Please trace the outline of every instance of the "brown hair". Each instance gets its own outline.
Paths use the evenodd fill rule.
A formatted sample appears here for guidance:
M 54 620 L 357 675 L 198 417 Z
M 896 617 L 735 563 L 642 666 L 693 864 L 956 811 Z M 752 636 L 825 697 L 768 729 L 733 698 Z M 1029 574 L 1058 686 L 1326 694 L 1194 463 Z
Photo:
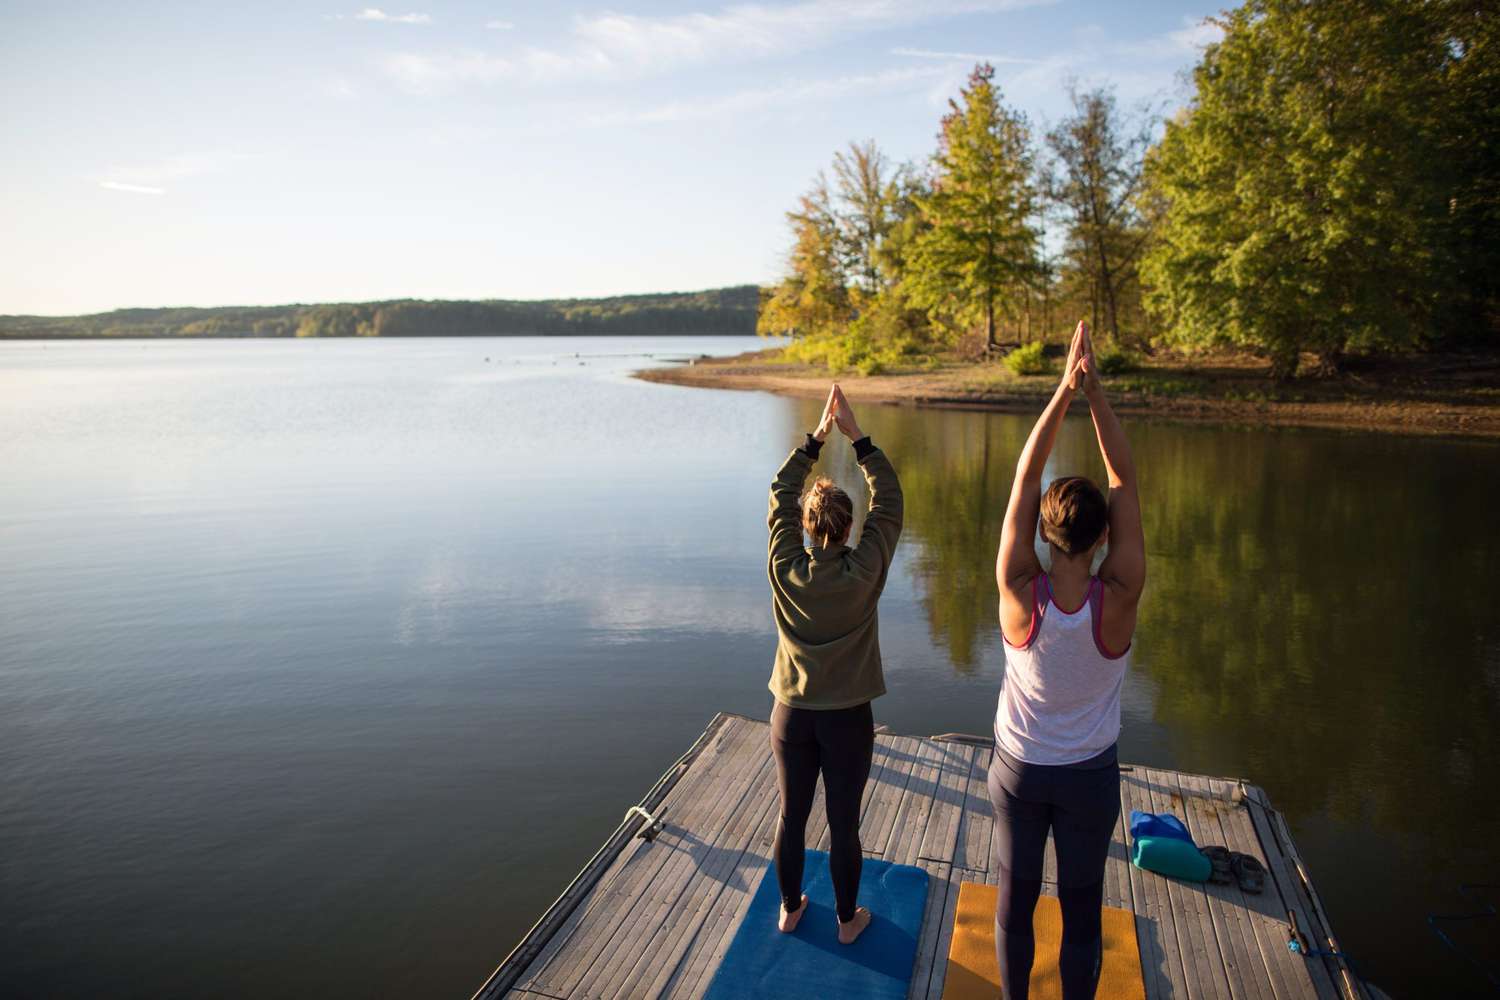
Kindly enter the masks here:
M 820 543 L 825 545 L 839 543 L 846 539 L 853 520 L 853 504 L 848 494 L 827 477 L 819 477 L 802 499 L 802 524 L 807 533 Z
M 1040 507 L 1042 538 L 1069 556 L 1087 552 L 1100 537 L 1107 525 L 1108 509 L 1106 499 L 1098 487 L 1089 479 L 1079 476 L 1069 476 L 1054 480 L 1042 496 Z

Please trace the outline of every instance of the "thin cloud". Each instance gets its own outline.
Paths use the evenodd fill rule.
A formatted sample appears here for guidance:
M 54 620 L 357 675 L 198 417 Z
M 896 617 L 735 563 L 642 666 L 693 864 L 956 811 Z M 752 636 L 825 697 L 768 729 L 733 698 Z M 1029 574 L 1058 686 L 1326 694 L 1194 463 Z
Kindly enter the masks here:
M 491 20 L 485 23 L 484 28 L 491 30 L 511 30 L 516 26 L 513 22 L 495 19 L 497 20 Z
M 246 154 L 234 152 L 219 152 L 215 151 L 180 154 L 156 161 L 126 165 L 114 164 L 99 172 L 112 179 L 139 185 L 155 186 L 165 181 L 181 180 L 217 171 L 231 163 L 245 158 Z
M 98 183 L 100 187 L 109 190 L 135 194 L 156 195 L 162 195 L 166 193 L 165 189 L 158 187 L 105 180 Z
M 1132 103 L 1165 103 L 1166 108 L 1186 97 L 1185 93 L 1173 93 L 1173 75 L 1199 59 L 1205 47 L 1222 39 L 1222 28 L 1208 21 L 1185 16 L 1177 29 L 1140 39 L 1119 39 L 1097 24 L 1076 29 L 1072 42 L 1044 58 L 1013 73 L 1002 72 L 1000 82 L 1009 100 L 1024 106 L 1044 105 L 1071 81 L 1083 89 L 1101 86 L 1110 87 L 1121 100 Z
M 1168 33 L 1167 37 L 1181 50 L 1197 50 L 1222 41 L 1225 33 L 1221 24 L 1205 19 L 1194 23 L 1189 23 L 1179 30 Z
M 249 158 L 250 154 L 232 151 L 207 151 L 181 154 L 154 161 L 131 164 L 112 164 L 95 172 L 94 177 L 102 188 L 131 194 L 162 195 L 167 193 L 169 182 L 185 180 L 221 170 L 232 164 Z
M 914 89 L 914 85 L 923 85 L 946 72 L 942 69 L 923 67 L 806 81 L 797 81 L 775 87 L 751 88 L 716 97 L 672 102 L 647 109 L 592 116 L 587 123 L 597 125 L 642 124 L 662 124 L 698 120 L 715 120 L 787 106 L 801 106 L 814 102 L 824 102 Z
M 800 3 L 775 5 L 747 4 L 725 7 L 713 13 L 649 16 L 612 13 L 574 16 L 570 27 L 571 43 L 558 48 L 531 48 L 504 55 L 466 51 L 447 53 L 400 53 L 383 61 L 385 72 L 406 88 L 427 93 L 469 83 L 492 83 L 503 79 L 540 84 L 575 78 L 615 78 L 663 74 L 679 67 L 789 55 L 848 38 L 851 33 L 887 29 L 959 15 L 1003 11 L 1048 4 L 1057 0 L 939 0 L 918 4 L 903 0 L 806 0 Z
M 1224 34 L 1223 28 L 1211 20 L 1183 17 L 1181 27 L 1156 37 L 1118 45 L 1118 51 L 1124 54 L 1150 59 L 1177 59 L 1186 56 L 1196 57 L 1208 46 L 1222 41 Z
M 326 79 L 319 84 L 318 91 L 325 97 L 336 100 L 345 101 L 356 99 L 359 92 L 347 78 L 339 76 Z
M 460 84 L 487 84 L 515 77 L 517 68 L 513 61 L 479 52 L 467 52 L 436 56 L 413 53 L 398 53 L 385 57 L 381 63 L 382 70 L 404 88 L 417 93 L 432 93 L 448 89 Z
M 959 61 L 975 63 L 985 62 L 997 65 L 1004 64 L 1016 64 L 1033 65 L 1039 63 L 1037 59 L 990 54 L 939 51 L 905 48 L 894 48 L 890 50 L 891 55 L 947 61 Z
M 574 18 L 574 32 L 584 43 L 595 45 L 619 60 L 643 66 L 663 59 L 674 62 L 700 62 L 735 54 L 777 55 L 809 49 L 855 30 L 874 30 L 964 14 L 1002 11 L 1045 4 L 1053 0 L 942 0 L 918 4 L 903 0 L 808 0 L 802 3 L 775 6 L 755 4 L 728 6 L 718 12 L 650 17 L 612 13 Z
M 429 14 L 413 12 L 404 14 L 390 14 L 379 8 L 364 8 L 352 15 L 332 15 L 332 19 L 339 20 L 353 20 L 382 23 L 403 24 L 430 24 L 432 19 Z

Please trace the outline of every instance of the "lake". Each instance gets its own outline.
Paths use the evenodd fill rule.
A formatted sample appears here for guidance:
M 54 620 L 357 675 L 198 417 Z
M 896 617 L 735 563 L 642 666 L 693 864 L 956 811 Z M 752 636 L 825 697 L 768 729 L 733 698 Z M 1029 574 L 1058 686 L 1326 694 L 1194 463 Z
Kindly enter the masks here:
M 628 372 L 678 356 L 747 350 L 753 338 L 480 338 L 407 340 L 0 342 L 0 974 L 3 996 L 469 996 L 639 798 L 720 709 L 765 718 L 775 639 L 764 572 L 766 493 L 775 468 L 817 418 L 816 401 L 639 383 Z M 1484 977 L 1427 930 L 1426 914 L 1472 910 L 1456 888 L 1500 873 L 1500 605 L 1491 573 L 1500 562 L 1500 446 L 1481 442 L 1126 420 L 1140 472 L 1150 575 L 1124 698 L 1123 760 L 1251 779 L 1285 812 L 1342 942 L 1367 976 L 1397 996 L 1478 995 Z M 867 406 L 859 420 L 900 471 L 909 513 L 880 614 L 889 694 L 876 703 L 876 719 L 900 733 L 988 732 L 1002 670 L 993 567 L 1003 505 L 1031 416 Z M 1068 421 L 1051 471 L 1103 475 L 1087 420 Z M 1448 925 L 1474 956 L 1500 954 L 1493 920 Z M 862 495 L 850 447 L 838 438 L 819 465 Z

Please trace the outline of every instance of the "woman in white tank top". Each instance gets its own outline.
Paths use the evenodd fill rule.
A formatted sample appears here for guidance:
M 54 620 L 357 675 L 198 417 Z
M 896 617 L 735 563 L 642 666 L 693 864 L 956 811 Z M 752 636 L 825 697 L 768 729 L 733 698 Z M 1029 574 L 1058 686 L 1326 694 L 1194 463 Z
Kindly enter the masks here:
M 1025 999 L 1034 955 L 1032 919 L 1041 884 L 1043 855 L 1049 830 L 1056 848 L 1063 929 L 1059 960 L 1064 1000 L 1082 1000 L 1095 995 L 1101 952 L 1100 922 L 1105 861 L 1120 805 L 1116 742 L 1120 727 L 1120 695 L 1145 576 L 1144 544 L 1133 462 L 1126 438 L 1097 378 L 1087 324 L 1076 329 L 1061 382 L 1023 447 L 1005 517 L 997 564 L 1006 669 L 995 720 L 996 745 L 989 773 L 989 791 L 995 808 L 996 860 L 1001 877 L 996 919 L 996 946 L 1006 1000 Z M 1078 476 L 1058 478 L 1042 493 L 1042 474 L 1062 421 L 1078 388 L 1086 396 L 1110 482 L 1108 499 L 1090 480 Z M 1049 545 L 1052 571 L 1044 573 L 1032 543 L 1036 533 Z M 1089 573 L 1096 551 L 1108 541 L 1108 553 L 1096 576 Z

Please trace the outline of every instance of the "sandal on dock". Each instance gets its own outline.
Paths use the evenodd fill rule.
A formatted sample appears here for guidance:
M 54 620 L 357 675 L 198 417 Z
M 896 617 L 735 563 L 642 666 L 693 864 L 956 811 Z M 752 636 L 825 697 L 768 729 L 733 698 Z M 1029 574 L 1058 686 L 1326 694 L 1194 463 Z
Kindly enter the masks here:
M 1233 885 L 1236 881 L 1236 876 L 1233 870 L 1231 852 L 1223 846 L 1206 846 L 1199 849 L 1201 853 L 1210 860 L 1212 867 L 1208 881 L 1214 884 L 1225 885 Z
M 1259 894 L 1263 892 L 1266 869 L 1256 857 L 1238 852 L 1232 852 L 1230 860 L 1233 873 L 1242 891 L 1249 894 Z

